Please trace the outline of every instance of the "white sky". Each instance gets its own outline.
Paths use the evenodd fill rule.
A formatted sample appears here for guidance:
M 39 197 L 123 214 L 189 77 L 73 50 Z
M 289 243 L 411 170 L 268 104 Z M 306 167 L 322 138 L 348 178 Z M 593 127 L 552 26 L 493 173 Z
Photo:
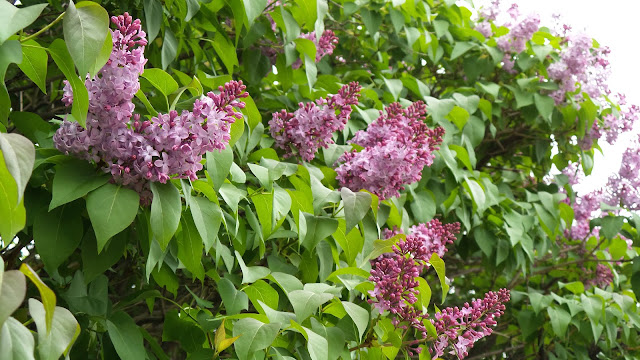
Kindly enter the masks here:
M 638 27 L 640 8 L 640 1 L 632 0 L 521 0 L 512 1 L 502 0 L 502 4 L 507 6 L 514 2 L 518 4 L 521 13 L 525 14 L 534 12 L 540 14 L 542 26 L 550 26 L 555 23 L 552 18 L 552 14 L 560 14 L 562 22 L 568 24 L 576 31 L 580 30 L 595 39 L 603 46 L 608 46 L 611 50 L 609 57 L 611 68 L 611 75 L 609 79 L 609 86 L 613 93 L 621 93 L 626 94 L 628 104 L 640 104 L 640 43 Z M 620 137 L 614 146 L 610 146 L 601 139 L 600 144 L 603 150 L 604 156 L 596 150 L 595 163 L 592 174 L 576 187 L 580 193 L 585 193 L 605 185 L 609 176 L 619 170 L 622 154 L 636 134 L 640 133 L 640 124 L 636 123 L 633 132 Z M 477 7 L 491 1 L 485 0 L 477 0 L 473 2 Z

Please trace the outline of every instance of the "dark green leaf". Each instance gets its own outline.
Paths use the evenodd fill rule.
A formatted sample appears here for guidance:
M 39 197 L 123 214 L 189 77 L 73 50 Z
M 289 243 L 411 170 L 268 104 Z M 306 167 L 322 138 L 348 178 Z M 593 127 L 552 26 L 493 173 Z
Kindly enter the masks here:
M 93 2 L 86 1 L 79 3 L 77 7 L 71 0 L 63 19 L 63 25 L 64 37 L 67 48 L 78 70 L 82 77 L 91 71 L 91 76 L 95 75 L 96 69 L 100 69 L 108 59 L 104 59 L 104 63 L 100 64 L 95 63 L 100 54 L 108 32 L 109 22 L 109 17 L 107 11 L 98 4 Z
M 139 204 L 139 197 L 138 193 L 130 189 L 108 183 L 89 193 L 86 200 L 87 210 L 96 236 L 98 253 L 100 253 L 109 239 L 129 226 L 134 220 L 138 210 Z
M 3 1 L 0 4 L 0 44 L 2 44 L 12 35 L 34 22 L 47 5 L 48 4 L 39 4 L 21 8 L 18 8 L 11 4 L 11 2 Z
M 151 190 L 153 194 L 153 198 L 151 206 L 151 214 L 150 221 L 152 233 L 160 245 L 162 250 L 166 249 L 171 239 L 177 230 L 181 215 L 182 205 L 180 195 L 178 189 L 170 182 L 163 184 L 156 182 L 151 182 Z
M 133 319 L 127 314 L 121 311 L 115 313 L 110 316 L 106 323 L 109 336 L 119 356 L 123 360 L 145 359 L 145 352 L 142 335 Z
M 109 181 L 110 176 L 98 171 L 89 162 L 82 160 L 73 159 L 55 167 L 56 171 L 53 182 L 52 195 L 52 199 L 49 207 L 49 211 L 59 206 L 70 202 L 84 196 L 88 193 L 103 185 Z
M 46 86 L 47 64 L 48 56 L 46 50 L 33 40 L 30 40 L 22 44 L 22 62 L 18 65 L 23 72 L 39 87 L 42 92 L 46 94 Z
M 81 209 L 78 203 L 74 203 L 64 205 L 49 212 L 44 208 L 34 220 L 33 229 L 33 237 L 37 251 L 45 265 L 48 271 L 55 271 L 76 249 L 79 246 L 83 236 L 83 231 Z

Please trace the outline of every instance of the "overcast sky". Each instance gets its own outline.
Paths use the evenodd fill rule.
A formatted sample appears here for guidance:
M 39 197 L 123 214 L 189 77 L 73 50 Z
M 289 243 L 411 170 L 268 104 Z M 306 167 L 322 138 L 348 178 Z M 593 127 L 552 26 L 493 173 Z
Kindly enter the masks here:
M 621 93 L 626 94 L 628 103 L 640 105 L 640 43 L 638 27 L 639 23 L 640 1 L 632 0 L 531 0 L 509 1 L 502 0 L 503 5 L 508 5 L 514 2 L 518 4 L 522 14 L 534 12 L 540 14 L 543 26 L 548 26 L 554 23 L 552 19 L 552 14 L 560 14 L 563 22 L 571 26 L 575 30 L 581 30 L 596 40 L 603 46 L 608 46 L 611 50 L 609 57 L 612 72 L 609 81 L 610 88 L 613 93 Z M 578 188 L 578 192 L 587 192 L 605 185 L 610 174 L 618 171 L 623 151 L 630 145 L 630 141 L 640 133 L 640 124 L 636 124 L 633 134 L 626 134 L 620 137 L 616 144 L 612 147 L 600 140 L 605 156 L 600 155 L 596 150 L 595 166 L 592 175 L 586 178 Z M 477 0 L 473 2 L 477 6 L 491 2 L 484 0 Z

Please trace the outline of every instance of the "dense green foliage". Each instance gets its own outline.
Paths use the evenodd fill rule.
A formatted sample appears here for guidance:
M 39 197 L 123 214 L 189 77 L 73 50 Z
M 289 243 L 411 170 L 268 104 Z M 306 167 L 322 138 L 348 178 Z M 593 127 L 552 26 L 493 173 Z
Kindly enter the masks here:
M 15 359 L 165 359 L 382 359 L 409 356 L 408 349 L 420 335 L 393 325 L 387 313 L 380 314 L 371 303 L 370 260 L 389 251 L 402 235 L 383 241 L 383 229 L 404 228 L 437 218 L 443 223 L 460 222 L 461 231 L 442 259 L 435 255 L 421 281 L 417 308 L 433 317 L 442 307 L 461 305 L 503 287 L 512 292 L 493 335 L 477 341 L 467 358 L 632 359 L 640 355 L 639 330 L 640 262 L 637 257 L 639 217 L 628 210 L 607 206 L 590 225 L 601 229 L 582 239 L 570 238 L 576 196 L 567 177 L 557 172 L 577 163 L 590 174 L 598 141 L 585 147 L 578 142 L 608 115 L 620 112 L 620 106 L 606 96 L 593 100 L 579 88 L 559 103 L 549 95 L 559 87 L 546 70 L 559 59 L 565 40 L 544 26 L 534 33 L 523 52 L 513 55 L 515 71 L 507 71 L 496 39 L 510 30 L 494 24 L 491 37 L 476 31 L 477 15 L 452 0 L 298 0 L 274 4 L 263 0 L 108 0 L 61 5 L 59 1 L 22 0 L 18 8 L 0 0 L 0 218 L 0 319 L 0 358 Z M 126 13 L 141 20 L 148 39 L 141 88 L 132 102 L 143 120 L 174 110 L 191 110 L 196 99 L 234 79 L 247 85 L 242 117 L 231 126 L 231 147 L 206 153 L 198 178 L 149 183 L 152 197 L 115 183 L 97 164 L 60 153 L 52 137 L 66 115 L 84 126 L 90 104 L 82 74 L 97 74 L 112 52 L 108 16 Z M 406 186 L 399 196 L 383 200 L 368 192 L 339 187 L 334 164 L 342 153 L 359 147 L 346 142 L 378 117 L 381 109 L 396 101 L 405 106 L 420 100 L 427 104 L 427 125 L 444 127 L 445 135 L 432 165 L 423 169 L 421 181 Z M 353 80 L 363 86 L 346 128 L 333 134 L 334 143 L 319 151 L 312 161 L 284 157 L 268 130 L 273 113 L 334 94 Z M 315 62 L 317 44 L 299 34 L 315 32 L 319 35 L 327 28 L 339 38 L 333 54 Z M 426 359 L 437 335 L 431 324 L 427 338 L 418 342 Z M 73 89 L 73 106 L 68 108 L 61 102 L 65 78 Z M 603 264 L 612 274 L 610 283 L 592 281 Z M 443 358 L 456 358 L 447 349 Z

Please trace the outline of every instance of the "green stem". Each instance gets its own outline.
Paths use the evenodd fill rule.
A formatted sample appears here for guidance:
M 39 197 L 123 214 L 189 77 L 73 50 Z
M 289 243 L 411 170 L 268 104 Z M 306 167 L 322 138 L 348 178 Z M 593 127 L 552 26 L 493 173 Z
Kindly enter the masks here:
M 63 12 L 52 22 L 35 33 L 27 37 L 20 39 L 20 42 L 25 42 L 38 36 L 44 32 L 48 30 L 55 25 L 60 21 L 61 21 L 65 14 L 65 12 Z

